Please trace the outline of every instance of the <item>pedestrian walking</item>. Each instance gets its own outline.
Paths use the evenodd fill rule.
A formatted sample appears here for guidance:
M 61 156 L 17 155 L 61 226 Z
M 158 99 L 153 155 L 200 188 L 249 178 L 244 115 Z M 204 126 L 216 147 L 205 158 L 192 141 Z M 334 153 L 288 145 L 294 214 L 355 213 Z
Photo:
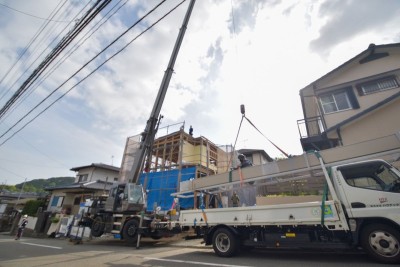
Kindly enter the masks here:
M 18 229 L 17 233 L 15 237 L 15 240 L 19 240 L 22 236 L 23 232 L 25 228 L 28 223 L 28 215 L 25 214 L 23 217 L 23 219 L 18 227 Z

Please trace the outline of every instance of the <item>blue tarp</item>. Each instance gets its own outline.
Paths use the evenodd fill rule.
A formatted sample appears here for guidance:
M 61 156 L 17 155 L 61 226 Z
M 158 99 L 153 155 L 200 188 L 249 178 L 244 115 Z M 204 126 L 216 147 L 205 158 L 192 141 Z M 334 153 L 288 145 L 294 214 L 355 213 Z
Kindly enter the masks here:
M 160 206 L 162 210 L 168 210 L 172 208 L 174 198 L 170 195 L 177 192 L 178 184 L 178 178 L 179 170 L 171 170 L 167 171 L 148 173 L 142 173 L 140 177 L 140 182 L 143 186 L 145 179 L 147 179 L 147 186 L 144 190 L 148 190 L 147 197 L 147 211 L 153 211 L 154 207 Z M 189 168 L 185 168 L 181 170 L 181 182 L 186 181 L 195 178 L 196 167 L 191 167 Z M 191 209 L 194 205 L 194 201 L 193 197 L 189 198 L 180 198 L 179 203 L 180 207 L 184 209 Z

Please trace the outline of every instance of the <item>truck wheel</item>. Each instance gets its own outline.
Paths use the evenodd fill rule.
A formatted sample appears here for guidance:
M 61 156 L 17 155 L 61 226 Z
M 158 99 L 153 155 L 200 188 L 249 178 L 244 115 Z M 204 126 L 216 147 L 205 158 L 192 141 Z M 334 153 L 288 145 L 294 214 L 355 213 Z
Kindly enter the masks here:
M 370 257 L 380 262 L 385 263 L 396 263 L 400 262 L 400 233 L 390 226 L 383 224 L 371 224 L 366 226 L 363 230 L 361 234 L 361 243 L 362 247 L 366 250 Z
M 239 245 L 236 236 L 229 230 L 225 228 L 221 228 L 216 230 L 213 236 L 213 248 L 215 252 L 218 256 L 225 257 L 231 257 L 235 255 L 237 253 Z
M 102 216 L 101 218 L 100 216 L 95 218 L 92 224 L 91 231 L 91 235 L 95 237 L 99 237 L 104 234 L 105 224 L 103 221 Z
M 138 237 L 139 223 L 137 220 L 133 219 L 132 219 L 125 223 L 125 224 L 123 228 L 123 238 L 130 244 L 135 244 L 137 241 Z

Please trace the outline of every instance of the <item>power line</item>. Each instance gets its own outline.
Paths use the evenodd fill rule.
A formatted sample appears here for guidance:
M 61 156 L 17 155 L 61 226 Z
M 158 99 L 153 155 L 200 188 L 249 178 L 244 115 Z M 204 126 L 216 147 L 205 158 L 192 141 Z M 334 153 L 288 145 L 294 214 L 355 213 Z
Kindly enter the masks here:
M 59 61 L 55 63 L 55 66 L 51 67 L 51 69 L 45 73 L 44 77 L 40 78 L 40 81 L 36 82 L 33 88 L 31 88 L 29 94 L 24 96 L 24 97 L 20 102 L 19 104 L 23 101 L 36 89 L 56 70 L 75 52 L 76 52 L 79 47 L 83 44 L 106 22 L 114 15 L 115 15 L 117 11 L 125 5 L 129 0 L 125 0 L 125 2 L 115 10 L 113 12 L 113 9 L 123 0 L 120 0 L 114 7 L 107 12 L 103 18 L 99 21 L 87 32 L 79 39 L 77 43 L 68 50 Z M 101 21 L 104 20 L 103 22 Z
M 47 21 L 56 22 L 61 22 L 59 23 L 68 22 L 70 21 L 62 21 L 54 20 L 46 18 L 39 17 L 35 15 L 30 14 L 16 9 L 1 3 L 0 4 L 0 5 L 10 9 L 16 12 L 29 16 L 39 19 Z
M 116 3 L 112 9 L 110 9 L 100 21 L 96 23 L 94 27 L 92 27 L 91 32 L 88 32 L 80 39 L 81 43 L 78 47 L 83 43 L 95 32 L 107 21 L 121 8 L 130 0 L 126 0 L 121 4 L 123 5 L 118 5 L 123 1 L 121 0 Z M 57 163 L 63 165 L 65 168 L 65 165 L 59 161 L 55 160 L 54 158 L 49 156 L 40 150 L 36 147 L 29 143 L 25 140 L 20 137 L 26 144 L 30 146 L 37 151 L 51 160 L 57 162 Z M 51 74 L 47 73 L 47 76 L 42 79 L 39 84 L 37 84 L 36 88 L 43 82 L 45 78 Z M 74 47 L 70 49 L 70 51 L 74 49 L 73 53 L 77 49 L 76 44 Z M 61 65 L 62 62 L 66 60 L 66 57 L 64 56 L 63 60 L 57 67 Z M 26 94 L 23 100 L 18 103 L 18 105 L 26 98 Z M 83 42 L 82 40 L 85 36 L 86 38 Z M 91 35 L 86 37 L 89 33 L 91 33 Z M 96 30 L 94 28 L 97 26 Z M 33 92 L 31 91 L 30 95 Z
M 93 26 L 90 31 L 85 34 L 78 42 L 78 44 L 76 44 L 68 50 L 68 52 L 57 62 L 55 66 L 51 67 L 51 69 L 46 73 L 44 77 L 37 77 L 41 81 L 34 80 L 29 86 L 24 95 L 22 99 L 18 99 L 19 102 L 16 101 L 13 107 L 13 111 L 40 85 L 69 57 L 90 37 L 107 21 L 121 8 L 126 4 L 128 0 L 126 0 L 122 5 L 118 6 L 123 0 L 120 0 L 116 5 L 106 13 L 104 17 Z M 2 119 L 0 115 L 0 121 L 5 119 L 6 117 L 5 115 Z M 81 11 L 86 8 L 87 5 L 81 9 Z M 114 7 L 119 7 L 113 11 Z M 12 110 L 7 113 L 10 114 Z M 103 23 L 102 20 L 106 20 Z M 96 25 L 98 27 L 94 29 Z M 35 88 L 33 86 L 35 82 Z M 87 35 L 90 33 L 89 37 Z M 63 32 L 66 29 L 64 28 Z M 83 20 L 82 18 L 79 20 Z M 56 37 L 54 40 L 58 38 Z
M 31 46 L 37 39 L 42 32 L 48 25 L 51 20 L 47 20 L 46 22 L 42 24 L 42 25 L 29 42 L 17 59 L 14 63 L 8 70 L 5 74 L 0 81 L 0 85 L 15 67 L 17 64 L 22 58 L 26 53 Z M 65 0 L 64 4 L 60 7 L 58 7 L 60 4 L 56 6 L 56 8 L 50 13 L 49 18 L 50 18 L 54 17 L 66 2 L 68 0 Z M 0 100 L 3 99 L 6 94 L 11 90 L 12 86 L 10 86 L 7 91 L 6 89 L 3 94 L 0 98 Z
M 0 118 L 2 118 L 9 108 L 14 104 L 16 100 L 22 96 L 29 87 L 40 75 L 51 63 L 61 52 L 66 46 L 70 44 L 75 37 L 86 27 L 89 22 L 93 20 L 96 15 L 108 4 L 109 4 L 111 0 L 98 0 L 92 7 L 84 16 L 82 20 L 77 23 L 72 31 L 67 34 L 45 59 L 33 72 L 29 77 L 0 110 Z
M 0 145 L 1 146 L 3 145 L 14 136 L 37 118 L 62 98 L 77 86 L 84 81 L 109 61 L 129 46 L 130 44 L 152 28 L 187 0 L 183 0 L 174 7 L 168 12 L 155 22 L 135 37 L 110 57 L 104 61 L 97 67 L 86 76 L 74 85 L 40 112 L 4 141 Z M 115 39 L 101 51 L 90 60 L 86 63 L 59 86 L 55 89 L 44 99 L 20 119 L 4 133 L 0 137 L 1 138 L 5 136 L 9 132 L 18 124 L 37 108 L 46 100 L 59 89 L 69 81 L 77 74 L 95 59 L 122 37 L 131 29 L 141 22 L 145 18 L 165 2 L 167 0 L 163 0 L 157 5 L 144 16 L 137 21 L 125 31 Z
M 36 82 L 36 79 L 30 84 L 24 93 L 24 95 L 22 99 L 17 99 L 10 110 L 8 111 L 8 115 L 20 105 L 26 98 L 30 96 L 35 89 L 56 69 L 60 66 L 63 61 L 67 60 L 65 58 L 62 62 L 60 59 L 61 63 L 60 62 L 58 66 L 51 68 L 51 71 L 47 72 L 46 76 L 42 78 L 40 82 Z M 45 50 L 44 49 L 41 53 L 31 64 L 24 72 L 19 78 L 20 80 L 22 77 L 28 70 L 39 58 L 41 56 L 44 54 Z M 53 40 L 48 46 L 48 47 L 58 39 L 58 38 L 61 34 L 61 32 L 63 32 L 67 29 L 68 25 L 67 25 Z M 75 16 L 72 21 L 76 20 L 76 19 L 80 13 L 82 13 L 85 8 L 89 5 L 89 1 Z M 0 122 L 6 118 L 6 116 L 2 117 L 0 117 Z M 17 83 L 18 79 L 17 79 L 11 87 L 12 87 Z M 82 18 L 78 19 L 82 21 Z M 43 36 L 42 40 L 43 42 L 44 38 Z M 35 87 L 33 87 L 33 84 L 35 84 Z M 46 71 L 47 67 L 46 69 L 43 71 Z

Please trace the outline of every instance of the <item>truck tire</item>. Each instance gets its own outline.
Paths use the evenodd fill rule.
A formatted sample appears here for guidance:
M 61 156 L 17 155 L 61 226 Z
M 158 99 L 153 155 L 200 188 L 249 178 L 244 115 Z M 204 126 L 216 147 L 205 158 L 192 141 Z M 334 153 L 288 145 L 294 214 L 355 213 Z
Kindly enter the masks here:
M 105 224 L 102 217 L 98 216 L 93 221 L 91 229 L 91 235 L 95 237 L 99 237 L 104 234 Z
M 132 219 L 125 223 L 125 224 L 123 228 L 123 239 L 127 241 L 130 244 L 136 244 L 138 237 L 139 223 L 136 219 Z
M 231 257 L 237 254 L 239 246 L 239 244 L 238 240 L 234 234 L 228 229 L 224 228 L 220 228 L 215 231 L 215 232 L 213 236 L 213 247 L 214 251 L 218 256 L 225 257 Z
M 365 227 L 362 231 L 361 236 L 361 244 L 371 258 L 382 263 L 400 263 L 400 234 L 397 230 L 392 227 L 388 225 L 382 224 L 370 224 Z

